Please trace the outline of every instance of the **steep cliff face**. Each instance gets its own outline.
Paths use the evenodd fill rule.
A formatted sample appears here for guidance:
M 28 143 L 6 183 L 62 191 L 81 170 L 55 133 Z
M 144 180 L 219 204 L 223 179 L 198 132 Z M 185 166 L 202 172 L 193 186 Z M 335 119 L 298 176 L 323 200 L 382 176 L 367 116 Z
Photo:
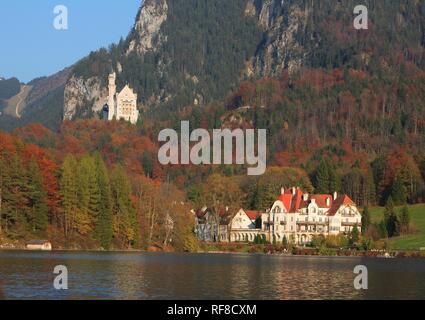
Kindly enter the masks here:
M 106 102 L 107 90 L 106 80 L 112 66 L 117 72 L 117 84 L 119 88 L 128 83 L 139 95 L 139 103 L 148 109 L 177 110 L 190 105 L 202 106 L 212 101 L 223 100 L 246 77 L 279 77 L 285 69 L 292 75 L 303 67 L 320 68 L 357 68 L 380 60 L 389 63 L 398 59 L 388 52 L 403 52 L 418 63 L 422 51 L 423 35 L 423 5 L 413 2 L 405 5 L 395 2 L 371 1 L 369 7 L 373 21 L 373 29 L 359 35 L 353 28 L 353 8 L 358 4 L 358 0 L 334 1 L 292 0 L 145 0 L 140 8 L 133 28 L 128 38 L 110 50 L 102 49 L 79 62 L 74 68 L 65 89 L 64 119 L 94 114 Z M 371 51 L 375 51 L 375 61 L 371 57 Z
M 100 81 L 97 77 L 93 77 L 86 80 L 80 77 L 76 77 L 73 75 L 68 81 L 65 87 L 64 94 L 64 120 L 72 120 L 76 115 L 79 110 L 85 106 L 89 106 L 89 110 L 83 110 L 83 113 L 91 110 L 91 112 L 85 114 L 85 116 L 89 116 L 93 113 L 100 111 L 107 100 L 108 92 L 106 88 L 101 86 Z
M 140 9 L 133 28 L 128 38 L 111 51 L 100 50 L 78 63 L 65 87 L 64 119 L 73 119 L 81 115 L 95 114 L 106 100 L 107 94 L 105 80 L 112 67 L 117 71 L 117 84 L 119 88 L 128 82 L 138 93 L 140 98 L 139 103 L 151 108 L 166 104 L 170 108 L 182 107 L 192 104 L 203 104 L 226 95 L 231 87 L 236 84 L 243 71 L 246 61 L 255 54 L 256 47 L 261 38 L 261 31 L 254 17 L 245 16 L 244 11 L 248 0 L 233 0 L 229 2 L 221 0 L 198 1 L 174 0 L 145 0 Z
M 167 39 L 161 32 L 161 27 L 167 18 L 168 6 L 166 0 L 145 0 L 139 10 L 133 29 L 121 50 L 126 57 L 131 54 L 135 54 L 141 57 L 148 52 L 153 52 Z M 71 120 L 78 116 L 90 116 L 100 111 L 104 104 L 107 102 L 108 92 L 105 81 L 98 75 L 94 75 L 88 78 L 74 73 L 67 82 L 64 91 L 64 120 Z M 122 68 L 120 61 L 116 61 L 114 65 L 118 74 L 121 74 Z
M 133 32 L 134 37 L 130 40 L 127 51 L 128 54 L 134 51 L 141 55 L 151 50 L 154 50 L 159 46 L 161 42 L 165 40 L 163 35 L 160 32 L 161 27 L 167 18 L 168 10 L 168 6 L 166 0 L 145 0 L 141 8 L 137 17 Z
M 252 73 L 258 76 L 276 76 L 281 74 L 284 69 L 288 69 L 290 73 L 297 71 L 302 66 L 303 62 L 308 54 L 296 39 L 296 33 L 304 31 L 308 20 L 309 12 L 300 8 L 297 4 L 282 0 L 249 0 L 247 6 L 246 14 L 250 15 L 254 15 L 258 18 L 258 22 L 264 32 L 263 42 L 259 45 L 256 55 L 253 58 L 249 67 Z
M 172 101 L 186 90 L 185 99 L 180 98 L 180 104 L 200 103 L 225 94 L 229 87 L 244 76 L 276 76 L 281 74 L 284 69 L 294 72 L 300 68 L 309 52 L 297 40 L 296 35 L 305 30 L 309 16 L 309 10 L 299 6 L 297 1 L 271 0 L 235 0 L 233 6 L 228 8 L 233 11 L 226 19 L 233 19 L 237 16 L 244 16 L 238 24 L 256 22 L 258 32 L 253 32 L 250 40 L 245 39 L 236 32 L 232 34 L 234 27 L 226 28 L 226 23 L 221 23 L 217 26 L 204 24 L 202 19 L 213 18 L 219 21 L 221 14 L 216 6 L 229 6 L 222 1 L 202 1 L 195 6 L 190 4 L 187 11 L 181 9 L 182 5 L 189 6 L 181 1 L 159 0 L 145 0 L 140 8 L 133 29 L 125 43 L 122 44 L 120 61 L 111 61 L 119 73 L 118 77 L 123 83 L 129 78 L 139 78 L 133 85 L 143 99 L 143 104 L 152 107 Z M 92 74 L 85 77 L 75 73 L 66 84 L 65 93 L 64 119 L 71 119 L 82 113 L 77 109 L 86 108 L 92 103 L 92 112 L 84 111 L 83 113 L 94 113 L 100 109 L 107 97 L 106 84 L 101 77 L 106 78 L 106 74 Z M 212 48 L 207 34 L 212 31 L 222 34 L 230 34 L 228 42 L 235 41 L 252 42 L 246 47 L 240 48 L 243 58 L 230 56 L 222 52 L 220 48 Z M 245 59 L 240 64 L 240 70 L 227 68 L 229 72 L 234 73 L 235 78 L 229 81 L 225 71 L 211 66 L 210 60 L 219 58 L 214 51 L 224 54 L 221 58 L 225 64 L 229 60 Z M 128 71 L 129 64 L 134 69 L 134 59 L 140 61 L 136 68 L 140 75 Z M 203 88 L 218 86 L 222 87 L 213 92 Z M 184 41 L 188 36 L 192 38 L 192 47 Z M 205 51 L 204 56 L 194 57 L 199 51 Z M 92 65 L 88 64 L 83 67 L 89 70 Z M 218 40 L 216 45 L 223 45 Z M 189 80 L 196 78 L 196 83 Z

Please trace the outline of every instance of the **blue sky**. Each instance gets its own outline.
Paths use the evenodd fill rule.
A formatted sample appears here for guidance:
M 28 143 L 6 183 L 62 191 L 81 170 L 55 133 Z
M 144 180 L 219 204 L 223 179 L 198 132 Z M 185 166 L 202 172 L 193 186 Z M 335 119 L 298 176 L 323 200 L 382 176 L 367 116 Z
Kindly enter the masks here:
M 120 37 L 125 37 L 132 27 L 142 0 L 0 0 L 0 76 L 8 78 L 14 76 L 23 82 L 27 82 L 37 77 L 50 75 L 74 63 L 92 51 L 119 41 Z M 68 9 L 69 29 L 59 31 L 54 28 L 53 23 L 55 16 L 53 11 L 56 5 L 65 5 Z

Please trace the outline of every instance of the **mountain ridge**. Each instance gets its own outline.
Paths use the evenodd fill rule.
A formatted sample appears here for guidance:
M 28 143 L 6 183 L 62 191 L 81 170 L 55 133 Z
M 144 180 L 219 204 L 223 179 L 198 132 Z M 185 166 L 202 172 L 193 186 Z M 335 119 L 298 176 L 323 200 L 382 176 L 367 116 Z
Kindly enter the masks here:
M 425 39 L 424 5 L 419 2 L 410 2 L 404 5 L 391 2 L 366 1 L 371 21 L 371 29 L 361 33 L 352 28 L 354 1 L 323 3 L 299 0 L 286 1 L 276 0 L 237 0 L 230 2 L 216 0 L 195 2 L 180 0 L 145 0 L 141 5 L 134 24 L 126 38 L 117 43 L 94 52 L 59 74 L 45 79 L 45 92 L 63 90 L 63 98 L 59 99 L 56 93 L 57 107 L 55 119 L 57 129 L 62 120 L 97 117 L 106 100 L 107 92 L 107 76 L 113 69 L 117 71 L 117 86 L 129 83 L 139 94 L 140 104 L 144 110 L 178 111 L 189 106 L 205 106 L 215 101 L 221 102 L 238 89 L 239 84 L 245 80 L 271 77 L 278 78 L 287 71 L 291 77 L 304 69 L 312 68 L 327 69 L 339 68 L 354 69 L 364 72 L 375 72 L 379 63 L 385 64 L 390 73 L 397 69 L 397 54 L 417 68 L 423 68 L 425 61 L 424 49 Z M 32 90 L 28 96 L 42 102 L 45 97 Z M 393 40 L 381 43 L 381 38 Z M 58 84 L 49 87 L 48 82 Z M 43 117 L 35 119 L 43 123 Z M 57 119 L 60 112 L 62 119 Z M 26 104 L 36 103 L 32 100 Z

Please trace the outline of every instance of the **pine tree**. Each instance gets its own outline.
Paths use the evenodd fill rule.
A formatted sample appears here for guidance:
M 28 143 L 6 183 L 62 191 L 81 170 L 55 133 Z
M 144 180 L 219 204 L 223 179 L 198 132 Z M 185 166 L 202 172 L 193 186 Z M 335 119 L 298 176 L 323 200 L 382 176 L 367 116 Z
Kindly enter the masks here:
M 402 208 L 400 218 L 400 228 L 402 233 L 409 233 L 410 225 L 410 215 L 409 210 L 407 205 L 406 205 Z
M 328 190 L 327 194 L 330 194 L 341 189 L 341 181 L 339 176 L 335 169 L 330 166 L 329 164 L 328 168 L 329 172 L 329 183 Z
M 330 164 L 328 160 L 322 160 L 319 165 L 316 171 L 315 177 L 315 185 L 316 193 L 329 194 L 333 192 L 337 191 L 341 189 L 341 180 L 338 174 L 331 164 Z
M 330 183 L 330 169 L 327 161 L 323 160 L 322 160 L 317 169 L 315 177 L 315 189 L 317 193 L 321 193 L 326 194 L 330 193 L 329 187 Z
M 365 234 L 366 234 L 369 229 L 371 223 L 371 219 L 369 210 L 367 206 L 365 206 L 362 215 L 362 233 Z
M 256 209 L 260 209 L 264 210 L 265 208 L 269 208 L 276 198 L 276 191 L 272 183 L 267 183 L 267 184 L 257 188 L 257 196 L 258 200 L 257 200 L 259 208 Z
M 75 228 L 77 211 L 79 211 L 78 184 L 78 180 L 76 174 L 78 167 L 77 162 L 74 156 L 68 155 L 65 159 L 62 165 L 61 171 L 60 186 L 60 193 L 62 205 L 63 215 L 63 222 L 64 234 L 67 239 L 71 237 Z
M 33 232 L 41 233 L 41 235 L 45 233 L 48 223 L 48 216 L 47 195 L 44 189 L 43 183 L 38 164 L 34 159 L 31 159 L 29 166 L 29 183 L 28 181 L 29 196 L 30 224 Z
M 10 227 L 18 227 L 22 230 L 29 230 L 27 217 L 28 211 L 28 188 L 27 173 L 19 157 L 15 154 L 12 158 L 6 171 L 6 174 L 3 178 L 4 187 L 3 204 L 4 209 L 3 212 L 6 220 L 5 224 L 6 230 Z
M 100 191 L 100 212 L 97 220 L 96 227 L 97 238 L 100 240 L 101 245 L 105 250 L 109 250 L 111 246 L 113 235 L 112 203 L 111 186 L 110 181 L 106 167 L 100 155 L 96 155 L 95 159 L 97 175 L 99 189 Z
M 388 238 L 387 226 L 385 220 L 382 220 L 377 226 L 377 227 L 379 234 L 380 238 Z
M 384 214 L 384 219 L 388 236 L 389 238 L 399 235 L 400 226 L 397 215 L 396 215 L 394 207 L 394 204 L 391 196 L 390 196 L 385 207 Z
M 398 177 L 396 177 L 393 183 L 391 190 L 391 197 L 395 205 L 402 205 L 406 204 L 407 200 L 407 190 L 402 180 Z
M 359 231 L 357 225 L 355 225 L 352 230 L 350 234 L 350 241 L 351 245 L 356 244 L 359 240 Z
M 99 216 L 101 212 L 101 202 L 100 187 L 97 175 L 96 164 L 94 159 L 90 156 L 86 156 L 80 161 L 79 166 L 78 174 L 79 178 L 79 188 L 80 210 L 83 220 L 87 222 L 87 224 L 84 228 L 86 233 L 90 233 L 97 222 Z
M 115 238 L 119 239 L 122 244 L 123 245 L 129 248 L 137 243 L 138 239 L 138 225 L 134 207 L 131 200 L 131 187 L 127 177 L 122 167 L 117 165 L 113 170 L 111 176 L 111 184 L 113 204 L 113 218 L 114 234 Z
M 376 187 L 372 168 L 369 165 L 368 168 L 365 179 L 364 184 L 365 193 L 365 197 L 364 201 L 366 205 L 372 205 L 376 203 Z

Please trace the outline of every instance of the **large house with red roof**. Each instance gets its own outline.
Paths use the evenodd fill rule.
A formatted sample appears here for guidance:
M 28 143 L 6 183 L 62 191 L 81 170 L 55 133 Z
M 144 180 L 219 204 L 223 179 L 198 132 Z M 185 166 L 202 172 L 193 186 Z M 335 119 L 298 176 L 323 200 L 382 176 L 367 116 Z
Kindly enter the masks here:
M 281 194 L 269 210 L 261 215 L 262 225 L 261 232 L 270 242 L 274 239 L 278 242 L 283 241 L 284 237 L 289 241 L 302 245 L 310 242 L 314 236 L 321 235 L 326 236 L 330 235 L 347 234 L 352 231 L 355 226 L 361 231 L 361 215 L 355 203 L 346 195 L 338 195 L 337 191 L 333 195 L 323 194 L 311 194 L 305 193 L 299 188 L 293 188 L 286 190 L 282 188 Z
M 299 188 L 294 187 L 286 190 L 282 188 L 281 193 L 270 209 L 263 213 L 240 209 L 236 214 L 232 214 L 228 209 L 220 211 L 219 218 L 206 207 L 194 213 L 195 217 L 195 233 L 200 241 L 225 242 L 253 242 L 257 234 L 271 242 L 281 243 L 284 239 L 295 244 L 302 245 L 310 243 L 314 236 L 324 236 L 344 234 L 350 233 L 355 226 L 361 231 L 361 215 L 355 203 L 346 195 L 339 195 L 336 191 L 333 195 L 327 194 L 309 194 L 304 192 Z

